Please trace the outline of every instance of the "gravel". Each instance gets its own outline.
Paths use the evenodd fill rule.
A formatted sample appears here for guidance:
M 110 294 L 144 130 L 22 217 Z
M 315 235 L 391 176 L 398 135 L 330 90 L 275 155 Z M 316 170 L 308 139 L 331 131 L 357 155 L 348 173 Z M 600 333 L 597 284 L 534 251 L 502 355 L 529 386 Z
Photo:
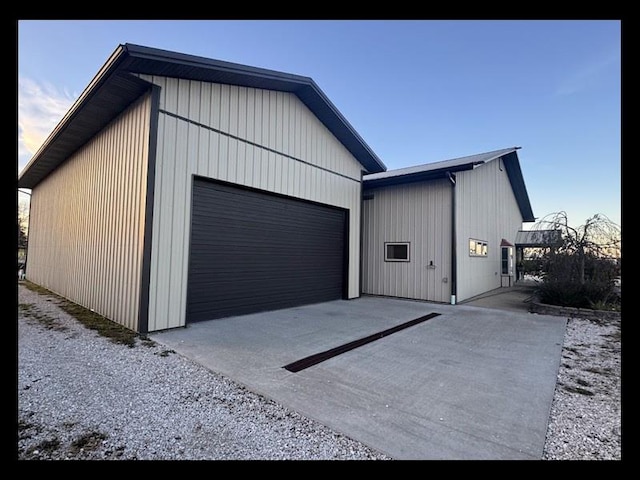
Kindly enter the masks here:
M 55 297 L 36 293 L 20 284 L 18 292 L 18 460 L 77 460 L 387 460 L 391 458 L 251 391 L 153 342 L 137 339 L 134 348 L 114 343 L 88 329 L 61 309 Z M 543 456 L 548 460 L 621 459 L 620 321 L 601 324 L 579 319 L 569 319 Z
M 619 319 L 614 321 L 592 321 L 580 318 L 569 318 L 567 325 L 555 393 L 552 405 L 543 458 L 551 460 L 621 460 L 621 323 Z

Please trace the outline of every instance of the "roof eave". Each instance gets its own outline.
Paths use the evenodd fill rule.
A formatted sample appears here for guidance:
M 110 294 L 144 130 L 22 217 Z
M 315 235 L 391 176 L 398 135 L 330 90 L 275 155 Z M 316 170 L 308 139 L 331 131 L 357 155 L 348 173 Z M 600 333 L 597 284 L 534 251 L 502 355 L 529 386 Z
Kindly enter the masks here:
M 184 68 L 195 76 L 221 76 L 229 83 L 234 83 L 234 79 L 241 80 L 236 84 L 250 86 L 254 83 L 268 85 L 271 89 L 290 92 L 298 96 L 359 162 L 366 173 L 384 172 L 387 168 L 311 78 L 280 72 L 210 59 L 130 44 L 119 45 L 21 172 L 18 177 L 18 187 L 23 188 L 33 188 L 63 162 L 62 154 L 72 155 L 73 147 L 80 146 L 80 138 L 68 143 L 73 146 L 63 148 L 63 153 L 54 151 L 56 144 L 68 128 L 74 124 L 74 119 L 90 102 L 110 78 L 123 78 L 130 73 L 153 74 L 161 75 L 163 69 L 175 66 L 179 69 Z M 130 83 L 123 100 L 128 102 L 131 94 L 139 93 L 139 85 L 148 84 L 140 79 L 136 79 L 132 76 L 126 80 Z M 114 115 L 118 113 L 114 108 Z
M 388 172 L 389 176 L 376 177 L 363 179 L 363 188 L 366 189 L 428 181 L 440 178 L 445 178 L 449 172 L 454 173 L 458 171 L 471 170 L 481 165 L 497 159 L 502 158 L 519 209 L 522 217 L 522 221 L 526 223 L 535 222 L 535 220 L 517 155 L 517 151 L 521 147 L 514 147 L 509 149 L 501 150 L 501 153 L 490 157 L 482 161 L 476 161 L 443 167 L 439 169 L 430 170 L 394 175 L 393 172 Z
M 471 162 L 471 163 L 443 168 L 441 169 L 419 172 L 410 173 L 410 174 L 392 176 L 380 178 L 367 179 L 363 179 L 363 187 L 366 189 L 378 188 L 379 187 L 406 184 L 420 182 L 424 182 L 437 179 L 447 178 L 448 174 L 473 169 L 479 162 Z
M 519 161 L 516 151 L 515 151 L 503 156 L 503 163 L 506 169 L 508 178 L 510 182 L 522 217 L 522 221 L 526 223 L 535 222 L 535 219 L 527 191 Z
M 70 124 L 77 114 L 88 101 L 92 98 L 95 93 L 117 67 L 122 60 L 127 50 L 123 45 L 119 45 L 76 100 L 54 129 L 33 156 L 18 176 L 18 188 L 32 188 L 40 181 L 30 182 L 29 177 L 35 164 L 36 166 L 43 153 L 47 151 L 60 135 Z

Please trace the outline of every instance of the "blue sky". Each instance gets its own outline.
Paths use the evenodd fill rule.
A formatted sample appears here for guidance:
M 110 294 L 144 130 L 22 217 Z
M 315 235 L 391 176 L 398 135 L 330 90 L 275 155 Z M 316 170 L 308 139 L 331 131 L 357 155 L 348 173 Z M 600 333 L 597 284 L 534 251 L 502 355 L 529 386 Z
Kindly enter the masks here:
M 518 154 L 535 217 L 540 217 L 564 210 L 575 227 L 598 212 L 621 225 L 621 22 L 617 20 L 375 20 L 303 20 L 86 21 L 18 21 L 18 173 L 119 44 L 132 43 L 312 77 L 390 170 L 515 146 L 522 147 Z

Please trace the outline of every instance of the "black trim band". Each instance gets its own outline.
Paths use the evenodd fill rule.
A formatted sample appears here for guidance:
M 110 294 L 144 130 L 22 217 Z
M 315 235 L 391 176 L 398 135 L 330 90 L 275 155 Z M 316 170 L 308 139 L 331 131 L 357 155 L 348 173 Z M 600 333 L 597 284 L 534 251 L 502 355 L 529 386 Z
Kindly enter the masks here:
M 338 355 L 354 349 L 415 325 L 440 315 L 439 313 L 431 313 L 426 315 L 385 330 L 331 349 L 320 353 L 309 356 L 297 361 L 284 366 L 286 370 L 295 373 L 315 365 Z
M 140 289 L 140 297 L 138 321 L 138 332 L 144 334 L 148 333 L 149 315 L 149 302 L 151 257 L 153 216 L 154 208 L 155 177 L 159 113 L 160 97 L 161 87 L 152 84 L 151 89 L 151 103 L 148 159 L 145 207 L 145 217 Z
M 452 303 L 457 303 L 457 251 L 456 246 L 457 242 L 456 217 L 456 177 L 455 173 L 447 172 L 451 185 L 451 299 Z
M 185 121 L 194 125 L 220 134 L 245 143 L 252 146 L 257 147 L 275 154 L 283 156 L 290 159 L 301 163 L 327 172 L 344 178 L 356 182 L 361 183 L 361 179 L 356 179 L 348 176 L 311 163 L 287 154 L 256 143 L 248 140 L 201 123 L 159 108 L 159 112 L 180 120 Z

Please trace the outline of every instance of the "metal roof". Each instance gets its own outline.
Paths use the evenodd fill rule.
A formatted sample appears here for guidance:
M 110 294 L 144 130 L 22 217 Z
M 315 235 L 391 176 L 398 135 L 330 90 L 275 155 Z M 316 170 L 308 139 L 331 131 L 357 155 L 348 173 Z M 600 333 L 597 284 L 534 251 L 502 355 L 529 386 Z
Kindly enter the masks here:
M 150 84 L 130 74 L 144 74 L 165 76 L 288 92 L 295 94 L 343 144 L 362 165 L 367 172 L 381 172 L 387 168 L 311 78 L 275 71 L 126 43 L 119 45 L 20 174 L 17 185 L 21 188 L 33 188 L 58 166 L 143 93 L 150 88 Z
M 558 246 L 562 244 L 562 234 L 561 230 L 556 230 L 552 229 L 550 230 L 530 230 L 526 231 L 522 230 L 518 231 L 516 235 L 515 242 L 516 246 L 521 247 L 541 247 Z
M 462 157 L 377 173 L 364 175 L 363 180 L 363 185 L 366 190 L 378 187 L 426 181 L 441 178 L 446 178 L 449 173 L 474 169 L 481 165 L 502 157 L 502 159 L 524 222 L 531 222 L 535 220 L 517 155 L 517 150 L 521 147 L 513 147 Z
M 414 176 L 419 173 L 436 172 L 441 170 L 450 171 L 456 171 L 469 169 L 475 166 L 495 159 L 512 152 L 520 147 L 509 148 L 462 157 L 398 169 L 390 170 L 384 172 L 365 175 L 364 180 L 368 182 L 375 180 L 395 177 L 408 176 Z

